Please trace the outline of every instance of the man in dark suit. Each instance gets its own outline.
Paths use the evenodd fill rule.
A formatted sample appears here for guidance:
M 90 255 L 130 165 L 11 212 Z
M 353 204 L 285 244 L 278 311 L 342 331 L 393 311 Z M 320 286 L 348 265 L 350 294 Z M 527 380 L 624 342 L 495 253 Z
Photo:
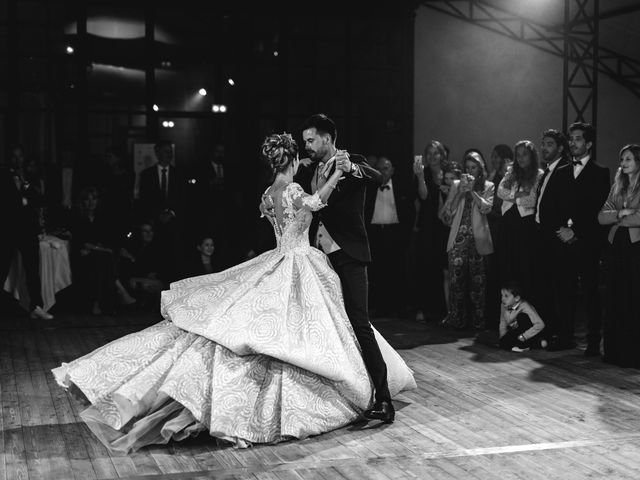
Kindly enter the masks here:
M 167 253 L 172 252 L 174 267 L 171 280 L 176 279 L 180 268 L 184 246 L 182 234 L 184 223 L 184 214 L 186 187 L 186 180 L 180 169 L 172 165 L 173 157 L 173 145 L 167 141 L 160 141 L 155 145 L 154 150 L 158 163 L 142 171 L 140 175 L 139 200 L 139 220 L 146 219 L 153 219 L 156 223 L 157 240 L 162 246 L 162 250 Z
M 302 136 L 309 159 L 301 163 L 295 179 L 307 193 L 314 193 L 338 167 L 346 173 L 329 199 L 327 206 L 316 213 L 310 229 L 310 242 L 327 254 L 342 283 L 346 311 L 353 327 L 361 348 L 364 362 L 375 388 L 375 402 L 372 408 L 365 412 L 366 417 L 390 423 L 394 421 L 395 412 L 390 396 L 387 380 L 387 369 L 369 321 L 367 264 L 371 261 L 368 239 L 364 219 L 364 205 L 367 183 L 381 183 L 381 174 L 367 164 L 366 160 L 362 155 L 352 154 L 336 149 L 337 130 L 334 122 L 324 114 L 317 114 L 308 118 L 302 125 Z
M 21 172 L 22 166 L 22 150 L 19 146 L 12 151 L 12 169 L 0 167 L 0 207 L 5 224 L 9 226 L 0 237 L 0 289 L 4 283 L 9 272 L 13 258 L 17 250 L 21 254 L 31 306 L 30 318 L 35 319 L 50 320 L 55 318 L 43 309 L 43 302 L 41 292 L 39 235 L 40 229 L 38 217 L 37 202 L 38 194 L 33 193 L 35 187 L 30 185 Z
M 194 229 L 192 235 L 198 236 L 203 231 L 211 232 L 215 239 L 217 255 L 223 258 L 230 259 L 230 237 L 234 229 L 232 224 L 233 218 L 232 212 L 238 212 L 239 206 L 236 200 L 234 190 L 229 187 L 229 172 L 230 166 L 227 161 L 225 153 L 225 145 L 218 142 L 214 146 L 210 156 L 196 166 L 189 187 L 189 200 L 190 204 L 189 213 L 189 223 Z
M 369 268 L 370 288 L 370 303 L 377 315 L 396 315 L 401 313 L 407 302 L 403 256 L 412 225 L 412 202 L 403 184 L 394 177 L 395 170 L 391 160 L 381 155 L 377 167 L 382 175 L 382 186 L 368 185 L 365 206 L 365 221 L 371 246 L 372 262 Z
M 578 122 L 569 126 L 569 147 L 572 158 L 573 196 L 571 215 L 572 225 L 560 233 L 564 240 L 571 242 L 576 251 L 577 283 L 578 277 L 585 303 L 588 330 L 587 337 L 588 344 L 585 352 L 585 356 L 596 356 L 600 354 L 600 346 L 602 322 L 602 313 L 599 289 L 598 273 L 602 250 L 605 240 L 605 231 L 598 221 L 598 213 L 607 199 L 610 188 L 610 178 L 609 169 L 596 163 L 593 157 L 593 143 L 595 139 L 595 130 L 591 124 Z
M 570 244 L 562 240 L 559 236 L 560 229 L 566 227 L 571 215 L 572 190 L 573 186 L 572 169 L 568 154 L 568 145 L 565 135 L 556 130 L 550 129 L 543 133 L 540 150 L 546 166 L 542 179 L 538 185 L 535 219 L 539 237 L 538 265 L 534 303 L 545 323 L 545 335 L 549 340 L 548 349 L 559 350 L 574 348 L 575 344 L 573 337 L 573 320 L 575 315 L 574 296 L 574 281 L 575 263 L 574 252 Z

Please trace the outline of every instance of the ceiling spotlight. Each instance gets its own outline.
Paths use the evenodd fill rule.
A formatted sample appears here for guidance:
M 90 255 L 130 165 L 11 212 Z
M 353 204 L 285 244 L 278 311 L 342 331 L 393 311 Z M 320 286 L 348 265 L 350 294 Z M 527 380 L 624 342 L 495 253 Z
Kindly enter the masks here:
M 222 113 L 224 113 L 228 110 L 227 109 L 226 105 L 220 105 L 219 107 L 219 111 Z
M 277 50 L 273 52 L 273 56 L 276 57 L 279 55 L 279 54 Z
M 164 128 L 168 128 L 169 124 L 168 126 L 168 121 L 164 121 L 163 120 L 162 125 Z
M 172 65 L 170 61 L 161 61 L 161 66 L 167 68 L 172 66 L 170 65 Z
M 66 53 L 70 55 L 74 53 L 74 48 L 72 46 L 68 45 L 66 48 Z
M 207 93 L 206 89 L 202 88 L 200 89 L 199 89 L 198 93 L 202 96 L 206 96 L 207 94 Z
M 168 121 L 168 124 L 169 128 L 173 128 L 174 126 L 174 122 L 172 121 Z
M 228 83 L 230 86 L 234 86 L 235 84 L 234 80 L 231 78 L 228 79 Z
M 216 113 L 220 111 L 220 106 L 216 104 L 215 103 L 212 107 L 212 111 Z
M 155 112 L 158 112 L 159 110 L 159 108 L 157 104 L 154 104 L 153 107 L 152 107 Z

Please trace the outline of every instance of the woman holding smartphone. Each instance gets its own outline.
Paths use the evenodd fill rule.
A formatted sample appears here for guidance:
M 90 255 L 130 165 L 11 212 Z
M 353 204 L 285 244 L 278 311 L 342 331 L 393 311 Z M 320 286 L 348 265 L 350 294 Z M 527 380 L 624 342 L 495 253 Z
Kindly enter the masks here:
M 440 215 L 443 221 L 451 226 L 447 247 L 450 277 L 449 304 L 449 312 L 442 324 L 457 329 L 466 328 L 469 324 L 478 329 L 485 328 L 486 257 L 494 251 L 487 218 L 493 204 L 494 184 L 486 179 L 486 170 L 484 160 L 479 152 L 473 150 L 464 158 L 464 172 L 459 180 L 454 181 Z

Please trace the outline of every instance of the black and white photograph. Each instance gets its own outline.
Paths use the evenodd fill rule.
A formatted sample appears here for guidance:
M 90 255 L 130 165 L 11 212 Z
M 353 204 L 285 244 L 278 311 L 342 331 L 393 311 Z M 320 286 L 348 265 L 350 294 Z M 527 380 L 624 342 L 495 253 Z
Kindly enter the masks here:
M 0 0 L 0 419 L 0 480 L 638 480 L 640 476 L 640 149 L 640 0 L 398 0 L 394 1 L 90 0 Z

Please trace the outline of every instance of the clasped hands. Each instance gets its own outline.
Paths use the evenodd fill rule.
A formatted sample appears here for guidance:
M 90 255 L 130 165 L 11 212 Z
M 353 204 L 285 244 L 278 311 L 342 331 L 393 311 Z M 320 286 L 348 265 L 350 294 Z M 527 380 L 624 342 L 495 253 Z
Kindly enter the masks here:
M 353 162 L 350 161 L 349 154 L 346 150 L 336 150 L 336 153 L 333 157 L 335 163 L 336 169 L 343 171 L 345 173 L 351 172 L 353 168 Z M 275 214 L 273 202 L 273 198 L 266 193 L 262 195 L 259 209 L 261 216 L 266 217 L 274 218 Z M 302 159 L 301 162 L 305 162 L 306 159 Z

